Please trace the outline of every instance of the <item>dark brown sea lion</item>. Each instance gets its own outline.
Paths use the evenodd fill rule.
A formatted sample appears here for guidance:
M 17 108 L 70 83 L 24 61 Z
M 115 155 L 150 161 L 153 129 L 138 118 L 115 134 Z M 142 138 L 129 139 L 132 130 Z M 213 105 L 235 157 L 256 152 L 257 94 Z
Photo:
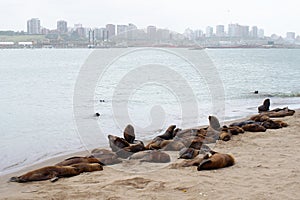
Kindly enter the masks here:
M 266 130 L 267 129 L 263 126 L 258 124 L 247 124 L 241 127 L 246 131 L 253 132 L 265 132 Z
M 264 104 L 258 107 L 258 111 L 259 113 L 269 111 L 270 103 L 270 99 L 265 99 L 263 103 Z
M 199 155 L 200 150 L 197 150 L 193 148 L 184 148 L 180 150 L 179 154 L 179 158 L 182 159 L 192 159 L 196 157 L 198 155 Z
M 125 147 L 127 147 L 131 145 L 124 139 L 116 136 L 110 135 L 108 135 L 109 143 L 110 146 L 113 152 L 116 152 Z
M 174 130 L 176 127 L 176 125 L 172 125 L 170 126 L 169 126 L 167 130 L 166 130 L 164 134 L 158 136 L 156 136 L 165 140 L 168 140 L 173 139 L 174 135 Z
M 162 163 L 166 163 L 171 161 L 170 157 L 167 153 L 156 150 L 147 150 L 149 151 L 144 151 L 133 154 L 129 159 L 140 159 L 141 162 L 147 162 Z
M 269 119 L 268 121 L 264 121 L 262 124 L 262 126 L 263 126 L 267 129 L 277 129 L 282 128 L 281 124 Z
M 260 123 L 253 120 L 244 120 L 246 121 L 239 122 L 235 122 L 229 125 L 231 127 L 232 127 L 236 126 L 241 127 L 248 124 L 260 124 Z
M 72 158 L 68 158 L 63 161 L 56 164 L 55 166 L 68 166 L 79 163 L 100 163 L 100 162 L 97 158 L 91 157 L 70 157 Z
M 235 161 L 233 157 L 234 156 L 228 155 L 230 154 L 213 153 L 212 155 L 208 156 L 204 156 L 203 160 L 202 160 L 197 169 L 198 171 L 203 170 L 209 170 L 222 168 L 227 167 L 234 165 Z
M 124 150 L 135 153 L 136 152 L 142 151 L 145 150 L 145 147 L 143 142 L 142 141 L 138 141 L 137 140 L 133 141 L 135 142 L 134 144 L 130 144 L 130 146 L 122 148 L 124 149 Z
M 133 126 L 129 124 L 129 126 L 128 124 L 124 130 L 124 133 L 123 133 L 125 140 L 129 143 L 133 143 L 135 139 L 135 135 L 134 128 Z

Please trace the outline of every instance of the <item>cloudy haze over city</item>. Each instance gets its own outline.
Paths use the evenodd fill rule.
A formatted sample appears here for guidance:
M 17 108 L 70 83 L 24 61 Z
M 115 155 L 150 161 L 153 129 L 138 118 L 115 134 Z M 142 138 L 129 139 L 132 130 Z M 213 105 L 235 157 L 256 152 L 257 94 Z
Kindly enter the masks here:
M 276 1 L 268 0 L 262 1 L 258 0 L 246 1 L 231 0 L 227 1 L 209 1 L 189 0 L 185 1 L 173 0 L 166 0 L 162 1 L 158 0 L 146 1 L 142 0 L 128 0 L 94 1 L 96 0 L 86 1 L 80 0 L 75 2 L 70 0 L 61 1 L 57 0 L 48 1 L 42 0 L 31 0 L 23 1 L 12 0 L 8 1 L 1 1 L 0 14 L 2 21 L 0 25 L 0 30 L 26 31 L 26 20 L 37 17 L 41 20 L 41 25 L 50 29 L 55 29 L 57 21 L 61 19 L 68 21 L 68 24 L 82 24 L 86 27 L 102 27 L 109 23 L 116 24 L 125 24 L 132 23 L 140 27 L 147 27 L 149 24 L 183 33 L 186 28 L 205 30 L 208 25 L 214 27 L 219 24 L 224 24 L 237 23 L 252 26 L 264 27 L 265 35 L 270 35 L 274 33 L 285 36 L 287 32 L 293 32 L 300 33 L 300 27 L 298 23 L 300 19 L 299 13 L 300 9 L 300 2 L 295 0 Z

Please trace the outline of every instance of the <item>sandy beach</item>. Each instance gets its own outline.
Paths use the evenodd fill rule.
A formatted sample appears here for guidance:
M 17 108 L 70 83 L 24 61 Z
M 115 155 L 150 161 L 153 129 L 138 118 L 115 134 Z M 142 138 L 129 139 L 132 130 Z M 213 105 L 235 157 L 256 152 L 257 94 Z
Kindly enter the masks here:
M 232 199 L 300 199 L 300 133 L 300 110 L 297 110 L 293 117 L 278 118 L 286 122 L 290 125 L 285 128 L 274 130 L 269 129 L 265 132 L 254 133 L 250 132 L 234 136 L 229 142 L 218 141 L 214 148 L 215 151 L 232 154 L 236 158 L 236 163 L 234 166 L 217 170 L 207 171 L 197 171 L 196 167 L 178 168 L 174 168 L 172 163 L 183 162 L 177 158 L 179 152 L 168 152 L 172 157 L 171 163 L 164 164 L 142 163 L 130 160 L 124 162 L 113 166 L 105 166 L 103 171 L 82 174 L 71 178 L 62 178 L 55 182 L 45 181 L 25 183 L 19 183 L 7 182 L 10 176 L 18 176 L 31 169 L 35 169 L 39 167 L 54 164 L 64 158 L 56 158 L 18 172 L 0 177 L 0 199 L 112 199 Z M 85 155 L 87 152 L 82 152 L 75 155 Z

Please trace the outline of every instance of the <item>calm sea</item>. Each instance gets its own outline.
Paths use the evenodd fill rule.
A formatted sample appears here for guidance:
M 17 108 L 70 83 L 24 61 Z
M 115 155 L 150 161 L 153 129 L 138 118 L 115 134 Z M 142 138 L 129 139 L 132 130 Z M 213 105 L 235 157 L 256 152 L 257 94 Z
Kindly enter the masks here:
M 224 102 L 225 113 L 221 121 L 235 119 L 257 113 L 257 106 L 261 104 L 265 98 L 271 98 L 271 108 L 287 106 L 293 109 L 300 108 L 300 49 L 220 49 L 196 50 L 180 49 L 179 53 L 173 53 L 173 49 L 162 50 L 150 49 L 141 49 L 115 59 L 95 83 L 94 98 L 88 99 L 89 103 L 94 105 L 93 112 L 84 116 L 73 112 L 74 90 L 80 71 L 93 51 L 89 49 L 29 49 L 7 50 L 0 50 L 0 142 L 0 175 L 17 170 L 25 166 L 48 159 L 52 157 L 82 150 L 90 143 L 96 146 L 107 146 L 106 134 L 121 135 L 125 123 L 129 122 L 140 128 L 136 131 L 138 139 L 148 139 L 159 133 L 169 125 L 174 124 L 185 127 L 207 124 L 207 115 L 212 114 L 219 115 L 215 112 L 212 101 L 219 98 L 217 94 L 212 94 L 213 86 L 224 93 Z M 205 76 L 205 62 L 199 76 L 196 68 L 192 63 L 180 56 L 180 52 L 184 55 L 196 55 L 204 52 L 207 56 L 217 73 L 208 81 Z M 84 120 L 98 123 L 102 131 L 99 137 L 92 131 L 80 132 L 77 126 L 76 117 Z M 118 54 L 119 49 L 102 49 L 103 53 Z M 157 66 L 168 69 L 159 71 L 156 76 L 151 78 Z M 119 113 L 115 105 L 125 105 L 125 112 L 121 108 Z M 99 118 L 92 116 L 96 112 L 102 114 Z M 86 105 L 77 105 L 84 110 Z M 134 49 L 124 49 L 122 51 L 131 51 Z M 192 110 L 196 101 L 197 108 Z M 183 116 L 187 112 L 192 114 Z M 137 67 L 140 71 L 134 71 Z M 257 90 L 259 94 L 253 94 Z M 181 123 L 184 117 L 185 123 Z M 199 116 L 194 117 L 195 113 Z

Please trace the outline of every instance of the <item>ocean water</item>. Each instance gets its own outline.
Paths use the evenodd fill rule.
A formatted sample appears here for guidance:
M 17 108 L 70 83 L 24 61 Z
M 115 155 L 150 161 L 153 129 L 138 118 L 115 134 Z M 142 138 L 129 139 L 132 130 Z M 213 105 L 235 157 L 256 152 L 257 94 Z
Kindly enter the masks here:
M 80 80 L 84 67 L 91 61 L 94 51 L 89 49 L 30 49 L 0 50 L 0 142 L 0 175 L 15 171 L 26 166 L 60 155 L 101 146 L 107 146 L 107 134 L 122 135 L 122 129 L 129 123 L 135 125 L 138 139 L 149 139 L 161 132 L 170 124 L 175 124 L 184 128 L 192 126 L 208 124 L 207 116 L 211 114 L 218 116 L 221 122 L 248 116 L 257 112 L 257 106 L 261 104 L 265 98 L 271 98 L 271 108 L 288 106 L 293 109 L 300 108 L 300 49 L 209 49 L 205 50 L 171 49 L 146 49 L 105 49 L 97 50 L 97 55 L 100 62 L 90 73 L 93 78 L 101 68 L 106 67 L 102 74 L 96 79 L 87 80 Z M 116 55 L 108 67 L 100 61 L 106 59 L 109 55 Z M 77 85 L 80 81 L 84 83 L 92 81 L 93 88 L 85 88 L 89 85 Z M 76 91 L 84 97 L 84 101 L 77 101 Z M 79 124 L 83 121 L 87 124 L 83 130 Z M 84 92 L 90 90 L 94 91 L 91 97 Z M 102 115 L 98 118 L 93 116 L 96 111 Z M 95 131 L 94 124 L 98 126 Z M 259 94 L 253 94 L 257 90 Z

